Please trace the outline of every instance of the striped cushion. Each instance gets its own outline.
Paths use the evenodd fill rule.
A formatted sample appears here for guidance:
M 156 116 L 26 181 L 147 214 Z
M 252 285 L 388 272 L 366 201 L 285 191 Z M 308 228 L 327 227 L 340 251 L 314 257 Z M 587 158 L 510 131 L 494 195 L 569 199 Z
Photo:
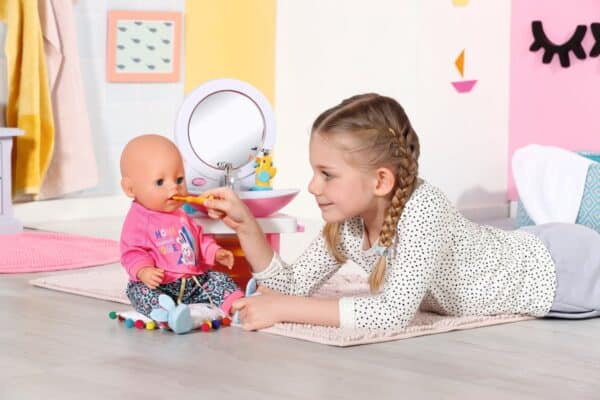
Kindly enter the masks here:
M 600 154 L 594 153 L 581 152 L 580 154 L 597 162 L 590 165 L 586 178 L 582 200 L 576 221 L 576 223 L 587 226 L 600 232 Z M 523 206 L 520 200 L 518 202 L 516 220 L 518 226 L 535 225 L 534 221 L 530 218 Z

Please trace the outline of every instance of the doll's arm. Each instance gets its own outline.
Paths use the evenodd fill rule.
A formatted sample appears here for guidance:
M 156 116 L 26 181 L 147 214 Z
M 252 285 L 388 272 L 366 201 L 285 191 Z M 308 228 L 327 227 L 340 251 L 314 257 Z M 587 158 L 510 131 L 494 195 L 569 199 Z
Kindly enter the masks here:
M 164 276 L 164 270 L 161 269 L 154 266 L 146 266 L 148 267 L 143 267 L 138 270 L 137 276 L 138 280 L 142 282 L 151 289 L 155 289 L 162 283 Z
M 150 255 L 149 252 L 142 247 L 133 245 L 126 244 L 121 241 L 121 263 L 128 274 L 131 281 L 141 281 L 138 276 L 140 271 L 144 268 L 156 268 L 154 260 Z
M 215 265 L 216 259 L 216 255 L 217 251 L 221 248 L 212 237 L 204 235 L 203 236 L 201 232 L 198 237 L 199 241 L 200 249 L 200 253 L 202 257 L 203 262 L 211 266 Z
M 140 270 L 144 268 L 151 267 L 155 268 L 155 261 L 151 254 L 150 245 L 146 239 L 147 221 L 132 218 L 129 214 L 124 223 L 120 239 L 120 250 L 121 256 L 120 261 L 128 274 L 131 281 L 140 281 L 138 275 Z

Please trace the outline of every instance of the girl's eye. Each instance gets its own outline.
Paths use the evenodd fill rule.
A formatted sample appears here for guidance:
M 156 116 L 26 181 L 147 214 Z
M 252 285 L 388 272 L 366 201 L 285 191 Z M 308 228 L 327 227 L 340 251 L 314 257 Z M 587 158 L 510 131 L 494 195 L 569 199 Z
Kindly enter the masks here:
M 184 177 L 178 177 L 176 181 L 177 184 L 179 185 L 183 183 L 184 181 Z
M 155 181 L 156 186 L 162 186 L 164 182 L 164 178 L 163 180 L 162 178 Z
M 324 175 L 325 180 L 328 180 L 332 178 L 332 175 L 325 171 L 322 171 L 323 177 Z

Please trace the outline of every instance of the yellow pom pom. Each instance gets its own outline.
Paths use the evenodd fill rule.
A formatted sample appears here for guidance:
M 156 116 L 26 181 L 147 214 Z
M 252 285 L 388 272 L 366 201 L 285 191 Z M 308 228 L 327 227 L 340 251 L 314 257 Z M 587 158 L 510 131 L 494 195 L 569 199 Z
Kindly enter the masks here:
M 212 322 L 209 320 L 205 320 L 204 323 L 208 325 L 211 330 L 212 328 Z
M 146 329 L 149 330 L 154 330 L 156 327 L 156 325 L 154 321 L 150 321 L 146 323 Z

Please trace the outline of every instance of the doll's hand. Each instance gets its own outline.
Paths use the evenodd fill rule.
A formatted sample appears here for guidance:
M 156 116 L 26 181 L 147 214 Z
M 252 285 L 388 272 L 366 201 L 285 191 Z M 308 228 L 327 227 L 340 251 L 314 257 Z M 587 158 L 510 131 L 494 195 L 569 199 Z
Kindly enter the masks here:
M 144 283 L 148 287 L 151 289 L 156 289 L 162 282 L 164 275 L 164 270 L 156 267 L 151 266 L 149 267 L 145 267 L 139 270 L 137 274 L 138 279 Z
M 261 287 L 256 292 L 262 294 L 243 298 L 234 301 L 231 308 L 234 312 L 239 310 L 239 317 L 243 330 L 256 330 L 269 327 L 283 320 L 280 315 L 281 304 L 284 297 L 281 293 Z
M 222 248 L 217 250 L 215 257 L 216 262 L 217 262 L 222 265 L 227 267 L 231 270 L 233 268 L 234 262 L 234 256 L 232 252 L 228 250 Z
M 208 216 L 214 219 L 221 219 L 228 226 L 234 230 L 237 231 L 240 226 L 249 221 L 253 221 L 254 219 L 249 209 L 237 195 L 234 191 L 229 188 L 222 187 L 205 191 L 203 195 L 207 197 L 203 204 L 207 209 Z

